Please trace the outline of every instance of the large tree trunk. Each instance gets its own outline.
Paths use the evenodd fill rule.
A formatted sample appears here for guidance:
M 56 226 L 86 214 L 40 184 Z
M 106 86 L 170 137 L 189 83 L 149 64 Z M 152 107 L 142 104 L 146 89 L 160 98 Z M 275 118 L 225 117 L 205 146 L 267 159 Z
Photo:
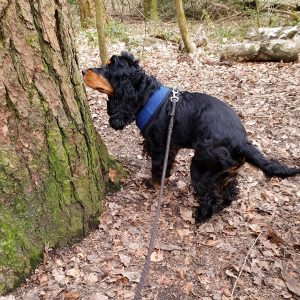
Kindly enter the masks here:
M 1 0 L 0 5 L 0 294 L 12 288 L 34 269 L 41 257 L 45 247 L 63 246 L 88 232 L 96 223 L 102 209 L 101 202 L 107 186 L 111 185 L 108 179 L 108 170 L 119 168 L 109 157 L 105 146 L 95 131 L 90 116 L 85 93 L 79 73 L 67 8 L 65 0 Z M 112 180 L 116 183 L 117 179 L 113 176 Z

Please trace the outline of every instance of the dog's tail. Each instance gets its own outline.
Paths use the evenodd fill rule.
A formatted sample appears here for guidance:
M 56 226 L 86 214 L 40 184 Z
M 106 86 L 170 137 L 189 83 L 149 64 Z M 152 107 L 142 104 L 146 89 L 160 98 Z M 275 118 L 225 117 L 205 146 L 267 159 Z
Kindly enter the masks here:
M 300 168 L 288 167 L 282 164 L 275 160 L 269 160 L 263 156 L 263 154 L 253 145 L 249 142 L 245 144 L 244 144 L 241 150 L 242 152 L 245 156 L 246 162 L 247 162 L 262 170 L 266 176 L 271 177 L 278 177 L 282 178 L 294 176 L 298 174 L 300 174 Z

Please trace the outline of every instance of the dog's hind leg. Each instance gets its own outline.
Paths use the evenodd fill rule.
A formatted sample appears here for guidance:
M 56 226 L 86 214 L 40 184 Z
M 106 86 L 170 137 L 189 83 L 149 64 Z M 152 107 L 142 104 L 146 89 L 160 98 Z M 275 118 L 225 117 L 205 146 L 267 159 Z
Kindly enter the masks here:
M 212 217 L 212 215 L 219 212 L 224 208 L 230 205 L 231 203 L 237 195 L 237 183 L 236 176 L 241 164 L 232 159 L 230 155 L 226 156 L 225 155 L 220 159 L 219 153 L 228 151 L 224 148 L 215 150 L 210 150 L 209 155 L 206 155 L 209 152 L 204 151 L 196 151 L 191 164 L 191 172 L 192 184 L 194 188 L 195 195 L 198 199 L 200 204 L 195 213 L 195 218 L 197 222 L 203 222 Z M 227 160 L 223 158 L 227 156 Z
M 229 182 L 226 182 L 226 185 L 221 188 L 222 198 L 223 196 L 223 202 L 222 204 L 223 208 L 230 206 L 230 205 L 234 199 L 235 200 L 238 194 L 238 182 L 236 177 L 232 177 Z
M 199 202 L 199 206 L 196 210 L 195 214 L 195 218 L 197 222 L 203 222 L 208 219 L 214 214 L 221 210 L 223 200 L 222 198 L 216 189 L 218 179 L 220 175 L 220 172 L 216 172 L 208 168 L 205 163 L 203 165 L 201 161 L 195 159 L 194 157 L 191 164 L 191 174 L 192 184 L 194 189 L 195 195 Z

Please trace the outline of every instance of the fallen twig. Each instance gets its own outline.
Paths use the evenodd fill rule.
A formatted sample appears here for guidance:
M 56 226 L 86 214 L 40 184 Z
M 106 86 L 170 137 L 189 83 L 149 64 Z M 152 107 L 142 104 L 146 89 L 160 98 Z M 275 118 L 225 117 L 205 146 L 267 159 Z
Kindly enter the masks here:
M 248 258 L 252 250 L 260 237 L 262 233 L 262 230 L 257 237 L 248 251 L 245 258 L 242 266 L 234 284 L 231 294 L 231 299 L 233 299 L 233 296 L 239 279 L 243 271 L 246 264 Z

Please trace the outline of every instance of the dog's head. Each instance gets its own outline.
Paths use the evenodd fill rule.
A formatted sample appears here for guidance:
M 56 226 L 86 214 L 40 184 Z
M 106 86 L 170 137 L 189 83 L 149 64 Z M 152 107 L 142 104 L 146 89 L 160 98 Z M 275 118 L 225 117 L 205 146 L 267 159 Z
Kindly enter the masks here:
M 140 66 L 138 60 L 135 60 L 134 56 L 123 51 L 120 56 L 113 55 L 105 66 L 98 68 L 91 68 L 83 71 L 83 80 L 86 85 L 108 95 L 107 112 L 110 117 L 109 122 L 111 127 L 117 130 L 122 129 L 127 125 L 134 121 L 137 112 L 148 98 L 151 92 L 157 88 L 159 84 L 154 77 L 146 75 Z

